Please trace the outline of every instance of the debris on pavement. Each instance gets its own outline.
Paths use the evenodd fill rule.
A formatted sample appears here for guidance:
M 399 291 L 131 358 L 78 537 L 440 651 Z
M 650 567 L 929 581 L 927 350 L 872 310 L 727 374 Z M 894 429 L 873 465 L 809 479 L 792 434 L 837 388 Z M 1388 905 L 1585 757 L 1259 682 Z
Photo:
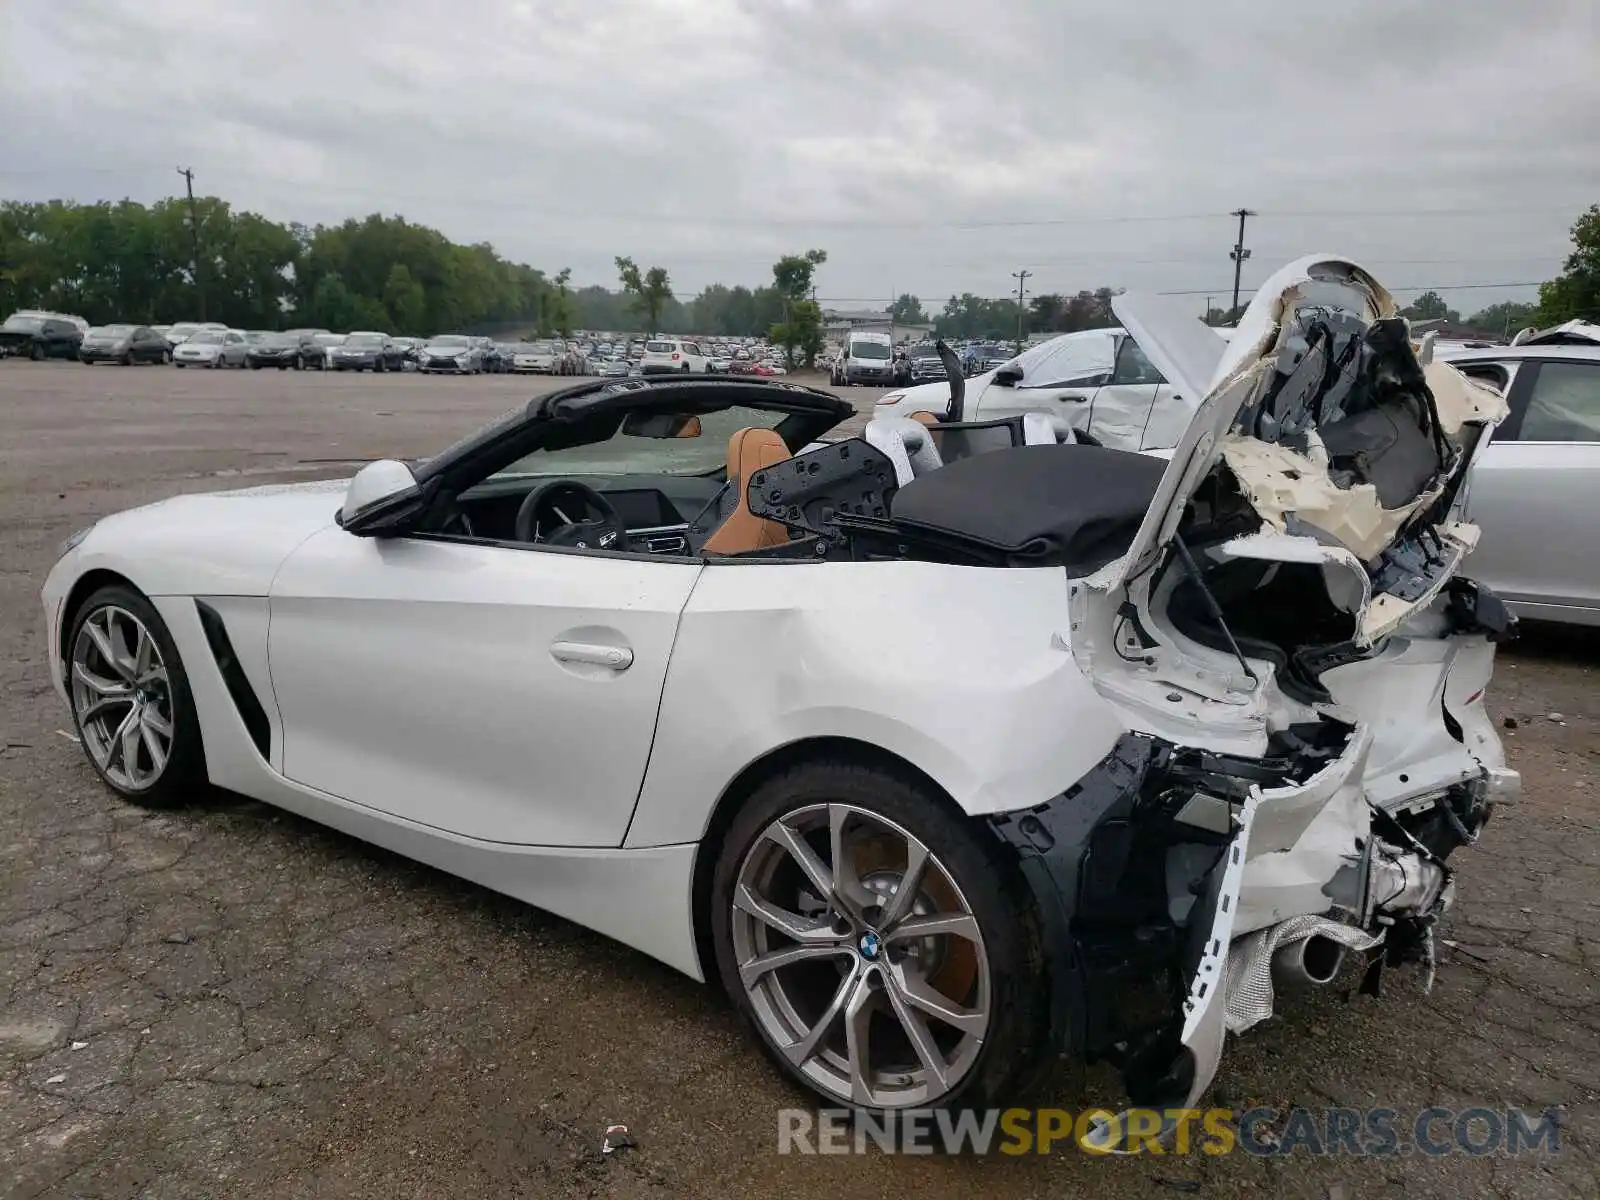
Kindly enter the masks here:
M 46 1085 L 58 1085 L 66 1082 L 68 1076 L 64 1073 L 60 1073 L 49 1077 L 45 1081 Z
M 634 1148 L 636 1144 L 626 1125 L 614 1124 L 606 1127 L 602 1148 L 602 1154 L 609 1155 L 623 1148 Z
M 191 935 L 185 931 L 179 931 L 163 936 L 162 941 L 167 944 L 184 945 L 192 943 L 193 939 Z
M 73 1051 L 79 1051 L 87 1048 L 89 1044 L 87 1041 L 75 1041 L 70 1044 L 70 1049 Z
M 1503 717 L 1503 727 L 1508 730 L 1514 730 L 1519 727 L 1519 723 L 1516 717 L 1512 716 Z
M 1172 1190 L 1188 1194 L 1194 1194 L 1199 1192 L 1202 1186 L 1200 1181 L 1180 1179 L 1157 1175 L 1152 1180 L 1158 1185 Z

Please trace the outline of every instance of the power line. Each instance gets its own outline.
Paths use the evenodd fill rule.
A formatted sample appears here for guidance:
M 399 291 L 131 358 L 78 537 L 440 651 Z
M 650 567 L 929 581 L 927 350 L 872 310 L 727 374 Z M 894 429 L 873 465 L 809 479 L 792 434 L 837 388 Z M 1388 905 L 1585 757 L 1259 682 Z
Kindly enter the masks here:
M 1095 214 L 1042 218 L 1019 218 L 916 220 L 900 218 L 819 217 L 787 218 L 772 216 L 672 214 L 639 210 L 530 209 L 525 196 L 500 198 L 451 192 L 383 191 L 374 193 L 354 188 L 322 187 L 318 196 L 381 195 L 381 204 L 398 201 L 441 202 L 459 208 L 507 208 L 539 218 L 646 220 L 662 224 L 686 224 L 880 229 L 927 228 L 968 230 L 1204 221 L 1237 214 L 1212 211 L 1146 214 Z M 1509 205 L 1395 209 L 1268 210 L 1250 213 L 1265 218 L 1400 218 L 1501 215 L 1546 212 L 1568 212 L 1586 207 L 1592 200 L 1574 200 L 1565 204 Z M 0 168 L 0 179 L 79 174 L 143 174 L 137 170 L 83 166 L 63 166 L 47 168 Z M 283 185 L 281 177 L 262 172 L 235 169 L 223 176 Z M 304 203 L 306 190 L 278 193 Z
M 1526 287 L 1537 287 L 1548 281 L 1540 280 L 1525 281 L 1487 282 L 1410 285 L 1383 285 L 1391 293 L 1407 292 L 1469 290 Z M 1215 294 L 1217 288 L 1162 291 L 1157 294 L 1182 296 Z
M 1392 293 L 1407 292 L 1469 290 L 1541 286 L 1546 280 L 1524 280 L 1520 281 L 1489 281 L 1465 283 L 1437 283 L 1410 285 L 1384 285 Z M 892 298 L 879 295 L 848 297 L 821 297 L 818 302 L 826 305 L 888 303 Z M 1213 287 L 1209 288 L 1170 290 L 1160 290 L 1155 294 L 1180 296 L 1214 296 L 1220 291 L 1228 291 L 1227 287 Z M 1000 296 L 976 297 L 987 303 L 1016 300 L 1014 293 Z M 682 300 L 697 298 L 700 293 L 686 294 L 678 296 Z M 913 291 L 909 294 L 921 297 L 921 293 Z M 1247 289 L 1253 294 L 1255 289 Z

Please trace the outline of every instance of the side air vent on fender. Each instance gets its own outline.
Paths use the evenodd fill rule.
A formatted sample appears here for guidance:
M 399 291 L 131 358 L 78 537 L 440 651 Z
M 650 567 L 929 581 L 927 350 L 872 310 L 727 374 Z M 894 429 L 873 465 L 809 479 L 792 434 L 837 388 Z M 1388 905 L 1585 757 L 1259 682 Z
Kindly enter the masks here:
M 204 601 L 196 600 L 196 606 L 205 636 L 227 690 L 235 705 L 251 739 L 263 759 L 269 759 L 270 753 L 271 725 L 262 705 L 239 661 L 230 640 L 222 616 Z

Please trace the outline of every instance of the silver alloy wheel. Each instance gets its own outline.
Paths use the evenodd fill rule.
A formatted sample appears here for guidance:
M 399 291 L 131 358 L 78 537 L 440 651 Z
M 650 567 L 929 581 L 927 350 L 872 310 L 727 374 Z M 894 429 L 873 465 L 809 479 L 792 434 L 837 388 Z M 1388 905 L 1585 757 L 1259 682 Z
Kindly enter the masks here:
M 954 878 L 927 846 L 900 825 L 869 810 L 846 804 L 819 804 L 791 811 L 768 825 L 744 857 L 733 889 L 731 933 L 735 961 L 753 1012 L 770 1044 L 819 1089 L 850 1105 L 893 1108 L 936 1103 L 955 1089 L 977 1060 L 990 1023 L 991 987 L 988 960 L 978 922 Z
M 158 646 L 149 630 L 137 616 L 122 607 L 107 605 L 93 611 L 80 627 L 72 650 L 70 687 L 75 718 L 85 746 L 102 773 L 114 784 L 131 791 L 144 791 L 158 782 L 171 756 L 175 727 L 169 677 Z

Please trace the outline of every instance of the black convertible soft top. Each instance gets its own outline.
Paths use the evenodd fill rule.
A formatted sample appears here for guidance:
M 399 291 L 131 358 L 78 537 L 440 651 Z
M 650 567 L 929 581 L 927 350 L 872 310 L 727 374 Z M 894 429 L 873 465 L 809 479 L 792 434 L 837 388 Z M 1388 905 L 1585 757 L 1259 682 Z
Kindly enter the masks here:
M 891 522 L 909 534 L 927 536 L 944 543 L 963 542 L 1014 565 L 1064 566 L 1078 573 L 1089 574 L 1126 553 L 1144 517 L 1168 464 L 1164 460 L 1132 452 L 1078 444 L 1026 446 L 978 454 L 951 462 L 903 485 L 893 499 Z

